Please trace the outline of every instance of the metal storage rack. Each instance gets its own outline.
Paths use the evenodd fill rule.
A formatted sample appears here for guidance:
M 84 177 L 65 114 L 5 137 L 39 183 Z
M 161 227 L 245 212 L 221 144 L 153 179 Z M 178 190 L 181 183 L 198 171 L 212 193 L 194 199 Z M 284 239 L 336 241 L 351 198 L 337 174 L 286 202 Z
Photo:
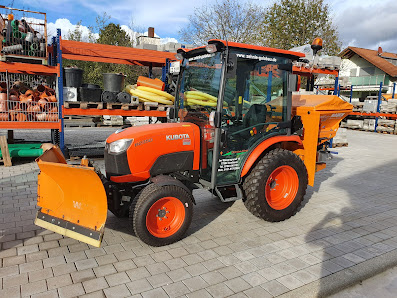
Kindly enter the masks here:
M 98 62 L 118 64 L 145 66 L 149 67 L 149 76 L 152 72 L 152 67 L 163 67 L 162 80 L 166 80 L 166 72 L 170 60 L 175 60 L 175 53 L 133 48 L 108 45 L 102 45 L 98 46 L 98 44 L 64 40 L 61 37 L 61 29 L 57 30 L 57 39 L 53 46 L 58 49 L 54 51 L 58 55 L 54 58 L 58 61 L 59 69 L 62 69 L 62 59 Z M 63 96 L 63 74 L 61 71 L 58 80 L 58 88 L 60 107 L 61 112 L 62 110 L 61 124 L 64 128 L 64 116 L 95 116 L 112 115 L 132 117 L 166 117 L 166 110 L 132 110 L 110 109 L 86 108 L 88 109 L 76 108 L 65 108 Z M 64 149 L 64 134 L 61 130 L 59 143 L 60 147 Z
M 6 101 L 6 107 L 2 109 L 2 116 L 0 120 L 0 129 L 7 129 L 9 138 L 13 139 L 13 129 L 50 129 L 53 131 L 63 131 L 61 120 L 62 115 L 59 102 L 59 96 L 56 91 L 58 90 L 57 79 L 60 73 L 60 69 L 56 61 L 48 58 L 50 49 L 53 50 L 53 47 L 47 47 L 47 27 L 46 14 L 37 12 L 20 9 L 10 8 L 0 5 L 1 14 L 0 21 L 0 27 L 3 27 L 0 35 L 1 39 L 0 44 L 1 53 L 0 58 L 0 81 L 4 82 L 7 94 Z M 21 95 L 27 95 L 22 92 L 15 94 L 19 97 L 11 101 L 10 94 L 12 85 L 16 80 L 28 85 L 33 89 L 43 83 L 47 86 L 53 88 L 56 93 L 56 98 L 53 102 L 43 103 L 42 107 L 36 110 L 32 104 L 20 101 Z
M 375 117 L 375 127 L 374 131 L 377 132 L 377 129 L 379 117 L 383 117 L 395 120 L 397 120 L 397 114 L 387 113 L 381 113 L 380 111 L 380 107 L 382 100 L 382 93 L 383 83 L 381 82 L 379 86 L 377 108 L 377 112 L 370 113 L 366 112 L 351 112 L 349 115 L 361 117 Z M 396 84 L 394 83 L 393 88 L 393 92 L 392 97 L 394 100 L 395 96 L 395 88 Z M 350 104 L 352 100 L 352 96 L 353 86 L 351 86 L 350 99 Z
M 64 117 L 69 115 L 82 116 L 88 115 L 95 116 L 108 115 L 129 116 L 166 117 L 166 110 L 140 110 L 102 109 L 90 108 L 86 109 L 78 108 L 65 108 L 63 96 L 63 82 L 62 59 L 66 59 L 110 63 L 145 66 L 149 67 L 149 74 L 152 74 L 152 67 L 163 67 L 163 80 L 165 80 L 169 61 L 174 59 L 174 53 L 105 45 L 99 46 L 95 44 L 74 41 L 62 40 L 61 35 L 61 30 L 57 29 L 57 36 L 52 39 L 52 44 L 47 48 L 48 54 L 48 65 L 10 62 L 0 62 L 0 73 L 11 74 L 17 74 L 43 76 L 52 76 L 55 82 L 58 112 L 58 117 L 56 121 L 0 121 L 0 129 L 5 129 L 9 130 L 18 129 L 51 129 L 53 133 L 52 137 L 59 145 L 63 150 L 65 145 L 64 138 Z

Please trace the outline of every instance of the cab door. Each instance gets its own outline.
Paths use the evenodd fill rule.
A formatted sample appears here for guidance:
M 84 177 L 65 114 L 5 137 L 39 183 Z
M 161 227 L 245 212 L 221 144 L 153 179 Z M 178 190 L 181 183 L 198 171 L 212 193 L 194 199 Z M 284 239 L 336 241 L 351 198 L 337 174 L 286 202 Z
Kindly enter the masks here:
M 291 62 L 288 58 L 277 56 L 235 50 L 231 50 L 230 55 L 236 56 L 235 71 L 226 78 L 224 96 L 224 107 L 222 113 L 220 148 L 218 159 L 216 185 L 218 186 L 235 184 L 239 182 L 241 170 L 247 157 L 252 150 L 264 140 L 273 136 L 287 134 L 287 130 L 279 127 L 279 123 L 289 120 L 287 113 L 287 81 L 288 73 L 283 66 Z

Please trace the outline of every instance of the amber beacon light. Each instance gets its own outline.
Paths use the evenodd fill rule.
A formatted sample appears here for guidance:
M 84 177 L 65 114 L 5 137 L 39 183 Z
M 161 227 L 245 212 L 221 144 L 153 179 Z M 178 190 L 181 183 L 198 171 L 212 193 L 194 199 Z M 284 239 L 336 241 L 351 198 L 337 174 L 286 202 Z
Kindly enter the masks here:
M 314 39 L 311 46 L 312 50 L 313 50 L 313 54 L 316 55 L 318 51 L 322 49 L 323 45 L 323 40 L 320 38 L 318 37 Z

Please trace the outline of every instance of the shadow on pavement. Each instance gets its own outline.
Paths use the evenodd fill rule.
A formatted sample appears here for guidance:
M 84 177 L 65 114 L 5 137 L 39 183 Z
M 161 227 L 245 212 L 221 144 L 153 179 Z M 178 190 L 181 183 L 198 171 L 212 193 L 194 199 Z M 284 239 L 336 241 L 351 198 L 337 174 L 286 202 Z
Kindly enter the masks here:
M 307 234 L 305 239 L 307 244 L 319 248 L 322 253 L 321 269 L 320 276 L 324 277 L 394 250 L 392 242 L 390 246 L 387 239 L 395 237 L 396 225 L 395 219 L 397 208 L 397 200 L 390 200 L 392 193 L 397 193 L 397 185 L 395 181 L 397 170 L 397 159 L 395 161 L 372 168 L 353 175 L 346 179 L 339 179 L 334 184 L 336 193 L 341 190 L 348 194 L 344 198 L 349 197 L 349 202 L 343 202 L 335 196 L 335 204 L 341 203 L 346 205 L 340 211 L 336 210 L 329 211 Z M 317 297 L 324 297 L 342 290 L 341 286 L 351 286 L 348 280 L 336 281 L 340 284 L 331 283 L 321 277 Z M 370 268 L 371 271 L 377 268 Z

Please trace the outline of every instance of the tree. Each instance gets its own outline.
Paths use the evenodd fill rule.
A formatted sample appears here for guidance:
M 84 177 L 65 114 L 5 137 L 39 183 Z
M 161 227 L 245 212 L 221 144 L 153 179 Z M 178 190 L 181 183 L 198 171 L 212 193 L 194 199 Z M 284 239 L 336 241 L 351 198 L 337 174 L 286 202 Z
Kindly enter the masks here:
M 222 0 L 222 2 L 215 2 L 215 4 L 203 6 L 195 9 L 194 13 L 188 17 L 190 22 L 186 28 L 181 29 L 179 33 L 181 40 L 196 45 L 206 44 L 209 39 L 217 38 L 235 42 L 250 43 L 257 43 L 258 39 L 257 34 L 263 22 L 263 7 L 254 4 L 242 2 L 237 0 Z
M 99 30 L 99 38 L 97 39 L 97 43 L 103 44 L 120 46 L 127 47 L 131 47 L 132 45 L 131 39 L 129 37 L 125 31 L 121 29 L 120 25 L 118 24 L 111 23 Z
M 261 32 L 262 44 L 266 46 L 284 49 L 288 49 L 310 43 L 317 37 L 321 37 L 324 42 L 324 46 L 322 53 L 330 55 L 335 55 L 340 52 L 341 42 L 340 42 L 336 25 L 332 21 L 328 4 L 323 0 L 277 0 L 274 4 L 267 8 Z
M 97 63 L 96 69 L 91 73 L 92 79 L 98 82 L 99 81 L 102 86 L 102 73 L 123 73 L 126 77 L 126 84 L 135 84 L 139 75 L 143 74 L 145 71 L 143 67 L 120 64 L 101 63 Z M 126 32 L 122 30 L 119 24 L 110 23 L 99 31 L 99 38 L 97 39 L 97 43 L 111 45 L 127 47 L 132 47 L 133 45 L 132 41 Z

